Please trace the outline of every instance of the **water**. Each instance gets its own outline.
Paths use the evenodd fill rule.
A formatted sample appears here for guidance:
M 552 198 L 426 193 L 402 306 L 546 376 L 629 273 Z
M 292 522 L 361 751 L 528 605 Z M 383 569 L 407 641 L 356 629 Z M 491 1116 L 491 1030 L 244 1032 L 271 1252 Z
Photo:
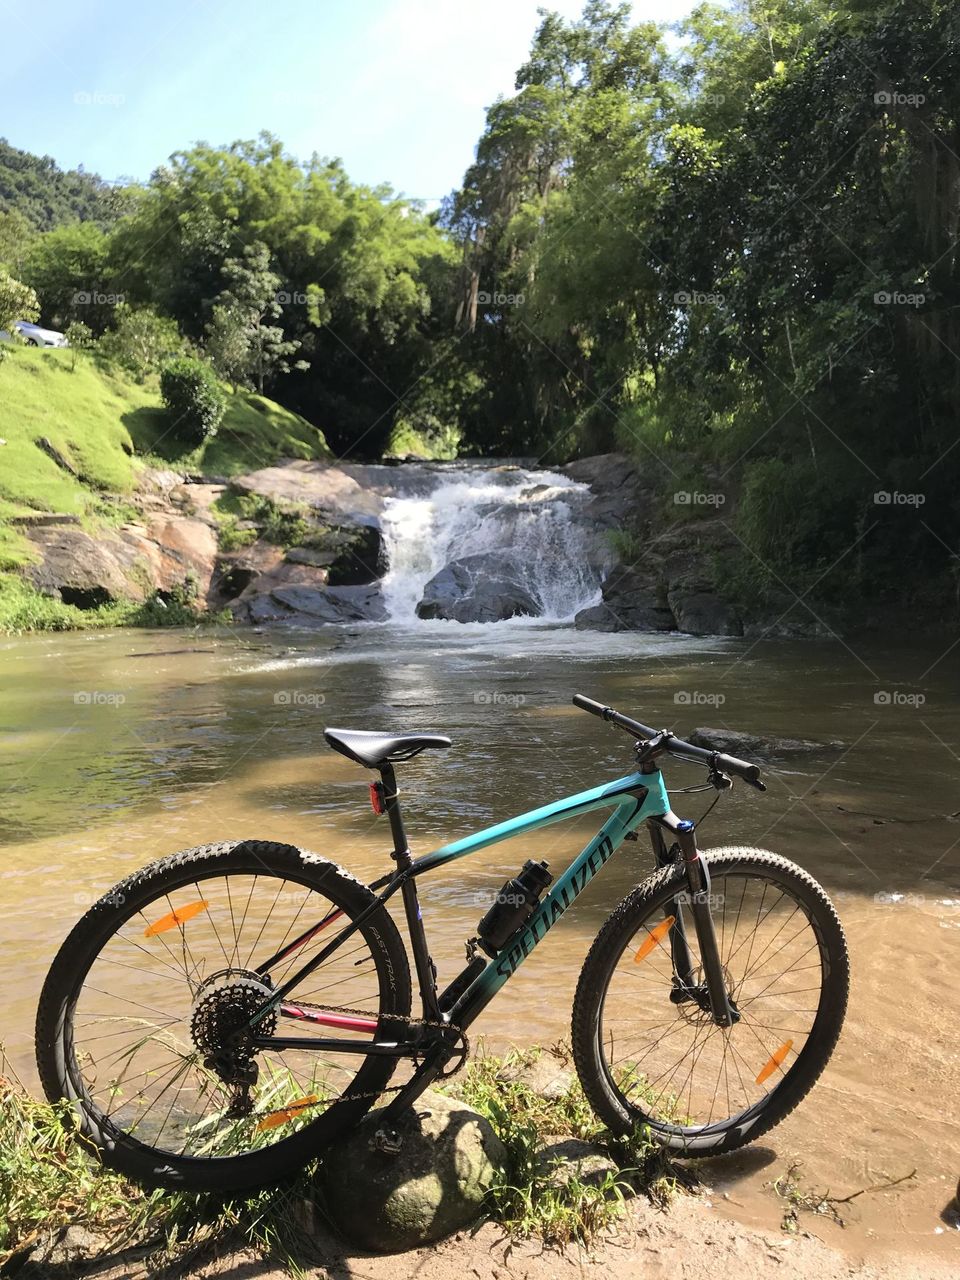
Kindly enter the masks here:
M 323 746 L 323 725 L 448 732 L 455 747 L 402 766 L 400 773 L 411 841 L 418 852 L 561 795 L 622 775 L 630 766 L 629 740 L 569 705 L 577 690 L 681 731 L 712 722 L 766 734 L 843 740 L 845 753 L 805 758 L 772 772 L 767 796 L 739 786 L 703 824 L 704 845 L 751 844 L 776 850 L 806 866 L 835 898 L 851 943 L 853 985 L 846 1032 L 822 1082 L 796 1113 L 753 1148 L 706 1167 L 719 1207 L 776 1232 L 782 1210 L 768 1184 L 797 1157 L 806 1183 L 843 1195 L 917 1169 L 916 1177 L 889 1192 L 872 1192 L 849 1203 L 846 1233 L 817 1217 L 803 1226 L 861 1253 L 891 1248 L 955 1252 L 956 1236 L 947 1209 L 960 1168 L 957 958 L 960 954 L 960 829 L 955 712 L 960 679 L 946 640 L 924 637 L 913 646 L 736 641 L 581 633 L 543 619 L 483 627 L 412 623 L 295 633 L 131 632 L 25 637 L 0 644 L 0 959 L 5 975 L 3 1039 L 13 1064 L 33 1086 L 32 1024 L 40 983 L 56 948 L 85 906 L 129 871 L 170 851 L 219 838 L 280 838 L 318 851 L 371 879 L 388 867 L 388 833 L 367 806 L 366 773 Z M 578 973 L 592 938 L 610 909 L 650 867 L 643 843 L 623 847 L 472 1030 L 496 1048 L 565 1038 Z M 561 868 L 586 840 L 591 824 L 577 821 L 481 852 L 423 881 L 424 914 L 443 983 L 454 973 L 491 893 L 531 856 Z M 675 764 L 668 775 L 673 787 L 700 780 L 692 767 Z M 697 817 L 705 798 L 676 796 L 678 811 Z
M 589 488 L 556 473 L 515 467 L 471 468 L 434 469 L 429 489 L 409 495 L 388 497 L 382 525 L 390 567 L 382 586 L 389 617 L 396 622 L 412 622 L 426 583 L 451 560 L 481 553 L 508 555 L 519 567 L 519 579 L 538 603 L 541 617 L 554 621 L 570 620 L 578 610 L 599 601 L 603 567 L 611 556 L 581 515 L 590 494 Z

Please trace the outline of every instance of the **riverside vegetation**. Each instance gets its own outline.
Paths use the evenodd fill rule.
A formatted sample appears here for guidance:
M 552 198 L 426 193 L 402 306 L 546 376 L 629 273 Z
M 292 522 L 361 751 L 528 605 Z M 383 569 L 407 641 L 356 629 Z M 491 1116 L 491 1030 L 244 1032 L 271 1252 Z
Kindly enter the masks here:
M 956 130 L 960 121 L 960 12 L 940 0 L 751 0 L 698 6 L 671 41 L 660 25 L 633 22 L 629 6 L 591 0 L 578 20 L 543 14 L 513 94 L 493 103 L 464 184 L 435 211 L 349 179 L 339 161 L 293 158 L 273 136 L 178 152 L 144 184 L 112 186 L 3 145 L 0 154 L 0 298 L 72 333 L 81 350 L 56 420 L 73 423 L 96 363 L 121 401 L 103 440 L 129 415 L 135 449 L 160 452 L 167 428 L 148 430 L 159 368 L 185 352 L 215 368 L 229 401 L 223 428 L 184 465 L 224 474 L 238 458 L 243 433 L 230 434 L 230 413 L 250 416 L 244 470 L 278 455 L 325 457 L 325 446 L 356 461 L 397 453 L 534 456 L 554 465 L 591 454 L 630 451 L 649 472 L 659 527 L 722 515 L 724 595 L 741 612 L 777 610 L 786 588 L 823 616 L 885 615 L 892 606 L 940 623 L 955 620 L 960 582 L 960 515 L 954 446 L 958 399 Z M 3 546 L 22 546 L 11 531 L 11 505 L 49 512 L 56 494 L 19 489 L 8 447 L 0 449 Z M 0 435 L 10 439 L 21 418 L 26 369 L 19 351 L 0 368 Z M 124 495 L 122 484 L 92 462 L 90 488 Z M 623 548 L 643 544 L 647 527 L 625 518 Z
M 250 1245 L 297 1272 L 310 1255 L 309 1210 L 317 1195 L 312 1167 L 285 1186 L 231 1202 L 180 1193 L 144 1190 L 96 1164 L 76 1141 L 68 1114 L 47 1103 L 34 1100 L 15 1079 L 0 1078 L 0 1268 L 45 1255 L 53 1242 L 74 1239 L 87 1260 L 97 1256 L 144 1260 L 150 1266 L 203 1260 L 205 1247 L 215 1242 L 219 1252 Z M 633 1143 L 613 1139 L 596 1120 L 572 1074 L 561 1072 L 555 1088 L 541 1089 L 532 1071 L 545 1056 L 539 1049 L 477 1058 L 444 1091 L 465 1102 L 489 1120 L 506 1149 L 507 1160 L 488 1197 L 487 1215 L 515 1237 L 533 1236 L 549 1243 L 589 1242 L 618 1218 L 629 1198 L 642 1193 L 661 1204 L 694 1178 L 674 1165 L 640 1134 Z M 589 1172 L 574 1162 L 557 1170 L 544 1165 L 539 1152 L 560 1135 L 578 1139 L 596 1153 L 608 1152 L 602 1172 Z M 566 1053 L 560 1045 L 549 1055 L 555 1066 Z

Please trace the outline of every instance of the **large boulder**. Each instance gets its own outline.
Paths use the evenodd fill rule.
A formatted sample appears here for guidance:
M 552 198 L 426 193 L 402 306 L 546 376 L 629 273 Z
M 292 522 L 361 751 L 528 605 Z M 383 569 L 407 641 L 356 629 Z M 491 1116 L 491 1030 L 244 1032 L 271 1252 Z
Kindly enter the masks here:
M 95 540 L 79 526 L 33 526 L 28 534 L 39 559 L 27 567 L 26 574 L 33 586 L 42 593 L 80 608 L 92 608 L 113 601 L 127 599 L 143 600 L 145 596 L 144 585 L 131 580 L 127 575 L 133 568 L 135 556 L 119 539 L 112 537 Z
M 845 744 L 838 740 L 823 741 L 780 737 L 773 735 L 757 735 L 728 729 L 705 727 L 697 727 L 687 738 L 693 745 L 743 758 L 769 759 L 773 757 L 842 750 Z
M 643 569 L 623 569 L 618 567 L 613 570 L 603 584 L 601 602 L 579 612 L 575 618 L 576 629 L 612 632 L 629 630 L 655 632 L 670 631 L 676 628 L 674 616 L 666 602 L 664 589 L 656 573 Z
M 376 585 L 335 587 L 287 586 L 274 589 L 270 594 L 273 601 L 313 622 L 328 623 L 346 623 L 360 621 L 384 621 L 387 615 L 381 593 Z
M 70 525 L 34 526 L 27 533 L 37 553 L 37 561 L 26 568 L 27 577 L 40 592 L 81 608 L 92 608 L 112 601 L 129 600 L 140 603 L 157 592 L 166 594 L 190 582 L 200 605 L 207 599 L 217 554 L 216 536 L 208 522 L 167 512 L 145 516 L 143 523 L 127 524 L 115 532 L 101 534 L 95 538 L 79 527 Z
M 329 1149 L 318 1172 L 318 1187 L 334 1225 L 356 1246 L 378 1252 L 397 1252 L 431 1243 L 473 1224 L 482 1212 L 484 1201 L 506 1159 L 506 1151 L 487 1120 L 461 1102 L 429 1090 L 396 1123 L 402 1141 L 398 1154 L 381 1151 L 372 1141 L 381 1120 L 377 1110 Z
M 423 596 L 416 608 L 417 616 L 423 619 L 456 621 L 463 623 L 484 623 L 501 621 L 517 616 L 540 616 L 540 604 L 522 581 L 522 567 L 509 556 L 502 553 L 477 553 L 451 562 L 425 584 Z
M 367 477 L 356 478 L 349 468 L 316 461 L 289 460 L 231 479 L 231 487 L 238 492 L 265 497 L 278 504 L 303 506 L 338 523 L 359 523 L 359 517 L 378 517 L 383 507 L 383 497 L 364 483 Z

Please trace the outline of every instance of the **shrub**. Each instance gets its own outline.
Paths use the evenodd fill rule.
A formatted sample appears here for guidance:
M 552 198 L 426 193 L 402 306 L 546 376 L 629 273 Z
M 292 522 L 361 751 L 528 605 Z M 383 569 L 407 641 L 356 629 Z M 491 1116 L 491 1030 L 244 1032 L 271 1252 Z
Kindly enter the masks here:
M 172 420 L 172 429 L 178 437 L 188 444 L 198 446 L 215 435 L 226 409 L 226 398 L 211 368 L 201 360 L 188 357 L 182 357 L 168 363 L 162 370 L 160 386 L 163 403 Z
M 174 320 L 160 315 L 148 308 L 134 309 L 124 303 L 116 307 L 112 327 L 103 333 L 96 346 L 103 356 L 119 365 L 141 382 L 159 370 L 165 363 L 183 352 L 185 343 Z

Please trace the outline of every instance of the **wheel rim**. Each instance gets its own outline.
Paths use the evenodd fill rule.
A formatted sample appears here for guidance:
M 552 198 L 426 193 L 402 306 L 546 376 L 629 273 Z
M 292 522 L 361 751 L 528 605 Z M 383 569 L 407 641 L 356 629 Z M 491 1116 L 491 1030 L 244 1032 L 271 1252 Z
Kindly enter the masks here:
M 671 893 L 660 894 L 614 961 L 600 1011 L 596 1044 L 610 1089 L 628 1115 L 666 1135 L 691 1139 L 725 1132 L 732 1127 L 749 1124 L 795 1068 L 811 1040 L 824 1000 L 827 958 L 821 932 L 808 907 L 790 885 L 752 870 L 721 869 L 711 871 L 711 905 L 727 990 L 740 1018 L 730 1029 L 717 1027 L 710 1014 L 690 907 L 679 904 L 692 960 L 694 984 L 671 999 L 675 984 L 667 917 L 677 913 Z
M 324 1115 L 336 1101 L 363 1088 L 364 1076 L 376 1060 L 354 1054 L 241 1046 L 239 1054 L 229 1049 L 230 1037 L 245 1025 L 270 988 L 255 967 L 281 950 L 315 923 L 339 911 L 339 905 L 294 875 L 213 871 L 194 875 L 146 902 L 117 901 L 93 960 L 78 978 L 68 1007 L 64 1034 L 67 1071 L 89 1122 L 104 1138 L 122 1136 L 174 1157 L 225 1158 L 273 1146 Z M 376 1017 L 382 1003 L 375 953 L 359 931 L 290 994 L 290 1002 L 370 1011 Z M 264 1023 L 265 1030 L 307 1039 L 333 1037 L 370 1042 L 376 1032 L 351 1028 L 337 1030 L 272 1015 Z M 288 979 L 344 926 L 333 922 L 272 968 L 268 978 L 275 988 Z

